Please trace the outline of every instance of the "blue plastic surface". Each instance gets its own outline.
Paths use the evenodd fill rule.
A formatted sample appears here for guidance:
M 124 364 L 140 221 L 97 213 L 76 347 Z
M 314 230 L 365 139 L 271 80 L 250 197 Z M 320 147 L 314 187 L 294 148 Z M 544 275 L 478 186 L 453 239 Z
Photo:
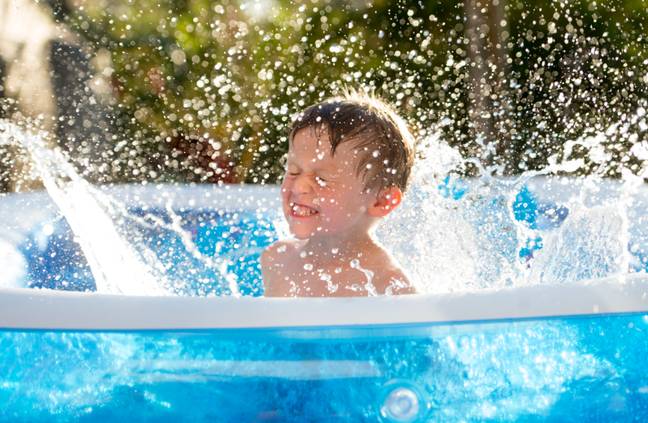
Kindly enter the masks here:
M 419 325 L 392 327 L 174 332 L 0 332 L 0 421 L 207 421 L 230 422 L 255 421 L 470 421 L 582 421 L 595 422 L 648 420 L 648 373 L 645 369 L 648 322 L 646 315 L 617 315 L 611 316 L 443 325 Z M 399 420 L 385 411 L 386 404 L 410 419 L 414 401 L 414 420 Z

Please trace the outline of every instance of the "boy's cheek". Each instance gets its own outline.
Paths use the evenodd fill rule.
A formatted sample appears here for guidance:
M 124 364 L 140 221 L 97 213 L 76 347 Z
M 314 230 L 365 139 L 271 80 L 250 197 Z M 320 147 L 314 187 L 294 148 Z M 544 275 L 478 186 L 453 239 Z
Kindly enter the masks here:
M 315 198 L 314 199 L 313 201 L 316 206 L 336 207 L 339 203 L 339 201 L 333 197 L 327 196 L 319 196 Z

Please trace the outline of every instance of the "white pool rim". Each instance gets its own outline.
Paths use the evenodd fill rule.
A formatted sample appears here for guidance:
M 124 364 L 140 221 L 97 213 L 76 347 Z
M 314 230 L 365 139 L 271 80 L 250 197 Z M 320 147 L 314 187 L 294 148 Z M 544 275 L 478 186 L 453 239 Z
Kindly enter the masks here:
M 648 312 L 648 274 L 635 274 L 620 278 L 608 278 L 568 284 L 526 286 L 459 293 L 345 298 L 290 298 L 139 296 L 109 295 L 90 292 L 71 292 L 42 289 L 12 288 L 0 288 L 0 329 L 84 330 L 177 330 L 336 327 L 489 321 Z

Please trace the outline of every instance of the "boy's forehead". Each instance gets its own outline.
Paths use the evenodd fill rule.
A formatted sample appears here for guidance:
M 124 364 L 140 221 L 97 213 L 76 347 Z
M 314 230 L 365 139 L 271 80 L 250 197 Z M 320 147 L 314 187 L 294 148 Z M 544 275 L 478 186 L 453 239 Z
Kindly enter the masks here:
M 289 145 L 289 150 L 307 150 L 316 149 L 323 152 L 330 152 L 331 148 L 331 145 L 328 133 L 325 127 L 319 127 L 309 126 L 311 127 L 304 128 L 295 133 Z
M 294 136 L 289 145 L 289 158 L 291 157 L 306 155 L 313 155 L 310 160 L 316 162 L 316 161 L 341 163 L 351 163 L 356 161 L 360 155 L 360 153 L 351 140 L 338 144 L 334 154 L 332 148 L 328 133 L 325 128 L 309 127 L 297 132 Z

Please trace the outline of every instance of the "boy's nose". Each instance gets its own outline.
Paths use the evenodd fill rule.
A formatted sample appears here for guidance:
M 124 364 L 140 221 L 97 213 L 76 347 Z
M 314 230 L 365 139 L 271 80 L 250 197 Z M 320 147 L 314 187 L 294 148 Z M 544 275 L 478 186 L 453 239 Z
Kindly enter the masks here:
M 307 193 L 311 192 L 312 188 L 312 178 L 305 174 L 300 174 L 295 178 L 292 189 L 294 193 L 301 194 Z

